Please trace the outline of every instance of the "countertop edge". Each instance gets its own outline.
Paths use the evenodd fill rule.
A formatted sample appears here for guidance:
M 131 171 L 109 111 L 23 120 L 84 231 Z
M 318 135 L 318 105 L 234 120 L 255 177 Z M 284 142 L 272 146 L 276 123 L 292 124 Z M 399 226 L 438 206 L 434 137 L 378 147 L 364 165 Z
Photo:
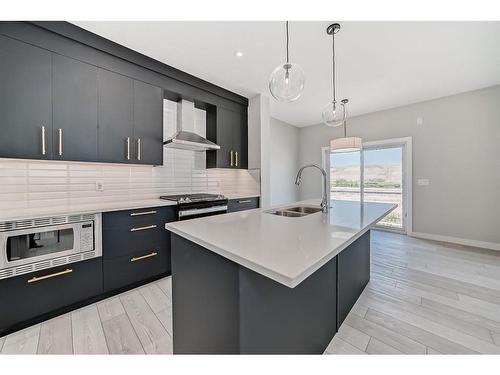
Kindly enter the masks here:
M 8 213 L 4 214 L 0 212 L 0 222 L 13 221 L 63 215 L 73 215 L 95 213 L 99 213 L 153 207 L 176 206 L 177 202 L 165 200 L 158 198 L 147 199 L 120 203 L 107 202 L 92 204 L 72 205 L 50 208 L 44 207 L 40 207 L 13 209 L 7 209 Z M 240 194 L 236 193 L 225 195 L 230 200 L 244 198 L 251 198 L 260 197 L 260 193 L 250 194 Z
M 158 199 L 159 200 L 151 199 L 153 200 L 133 201 L 129 204 L 121 204 L 105 203 L 93 205 L 79 205 L 63 207 L 56 207 L 52 209 L 40 208 L 25 208 L 17 210 L 19 211 L 24 211 L 27 213 L 8 215 L 0 214 L 0 221 L 14 221 L 28 219 L 33 219 L 45 217 L 67 215 L 73 215 L 95 213 L 100 213 L 136 209 L 155 207 L 176 206 L 176 202 L 169 201 Z

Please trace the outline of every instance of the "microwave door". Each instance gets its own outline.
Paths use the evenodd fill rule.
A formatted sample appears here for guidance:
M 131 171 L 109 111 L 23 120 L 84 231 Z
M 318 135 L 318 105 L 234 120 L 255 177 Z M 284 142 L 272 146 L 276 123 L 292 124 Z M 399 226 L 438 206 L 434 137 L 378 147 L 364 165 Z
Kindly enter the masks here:
M 68 224 L 64 225 L 52 226 L 7 232 L 2 244 L 6 266 L 14 266 L 46 260 L 70 255 L 79 253 L 80 249 L 80 230 L 79 225 Z

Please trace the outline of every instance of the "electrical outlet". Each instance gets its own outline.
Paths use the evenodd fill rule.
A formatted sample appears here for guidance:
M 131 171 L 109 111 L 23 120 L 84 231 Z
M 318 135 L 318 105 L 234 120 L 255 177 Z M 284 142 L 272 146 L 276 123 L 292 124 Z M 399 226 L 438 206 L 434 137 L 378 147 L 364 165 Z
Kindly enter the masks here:
M 420 126 L 423 125 L 424 121 L 425 120 L 421 117 L 418 117 L 416 120 L 416 124 Z
M 420 186 L 429 186 L 430 184 L 430 180 L 428 179 L 417 179 L 417 184 Z
M 95 191 L 99 191 L 100 192 L 104 191 L 104 185 L 103 181 L 96 181 L 95 184 Z

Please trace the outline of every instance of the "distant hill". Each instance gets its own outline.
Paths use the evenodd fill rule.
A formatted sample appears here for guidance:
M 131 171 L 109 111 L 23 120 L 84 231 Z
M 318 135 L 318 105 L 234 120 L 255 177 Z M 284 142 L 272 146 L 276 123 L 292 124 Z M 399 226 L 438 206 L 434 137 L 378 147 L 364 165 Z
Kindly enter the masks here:
M 365 181 L 381 179 L 390 183 L 401 183 L 402 179 L 402 172 L 400 164 L 392 164 L 388 165 L 369 165 L 365 167 Z M 331 179 L 341 179 L 359 181 L 360 177 L 360 166 L 346 166 L 344 167 L 335 167 L 331 169 Z

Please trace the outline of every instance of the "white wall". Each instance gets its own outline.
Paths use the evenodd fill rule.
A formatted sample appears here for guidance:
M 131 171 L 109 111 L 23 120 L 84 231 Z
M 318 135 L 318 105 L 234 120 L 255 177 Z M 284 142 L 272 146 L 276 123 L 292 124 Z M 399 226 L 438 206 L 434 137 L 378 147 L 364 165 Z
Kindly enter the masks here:
M 294 183 L 295 177 L 299 167 L 299 128 L 293 126 L 289 124 L 273 118 L 270 119 L 270 137 L 271 145 L 270 149 L 271 159 L 271 164 L 270 168 L 271 172 L 271 205 L 287 204 L 298 200 L 298 189 Z
M 366 141 L 413 136 L 413 231 L 417 232 L 477 241 L 500 244 L 500 85 L 489 88 L 351 118 L 348 123 L 348 134 L 360 136 Z M 328 146 L 330 139 L 342 136 L 342 129 L 319 124 L 300 129 L 300 164 L 313 163 L 321 164 L 321 147 Z M 320 175 L 311 170 L 305 170 L 301 186 L 300 199 L 320 197 L 321 193 Z M 430 179 L 430 186 L 417 186 L 416 179 Z M 423 119 L 423 125 L 416 124 L 419 117 Z

